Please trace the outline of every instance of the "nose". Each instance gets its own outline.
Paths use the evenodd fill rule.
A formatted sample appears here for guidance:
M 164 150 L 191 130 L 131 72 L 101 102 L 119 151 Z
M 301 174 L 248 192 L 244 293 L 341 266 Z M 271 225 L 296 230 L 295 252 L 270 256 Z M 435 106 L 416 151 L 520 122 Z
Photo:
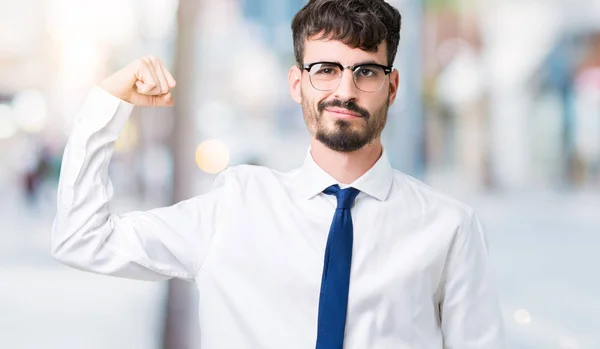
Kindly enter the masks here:
M 334 94 L 336 98 L 346 101 L 352 99 L 356 99 L 358 96 L 358 90 L 355 85 L 353 71 L 349 69 L 344 69 L 340 78 L 340 82 Z

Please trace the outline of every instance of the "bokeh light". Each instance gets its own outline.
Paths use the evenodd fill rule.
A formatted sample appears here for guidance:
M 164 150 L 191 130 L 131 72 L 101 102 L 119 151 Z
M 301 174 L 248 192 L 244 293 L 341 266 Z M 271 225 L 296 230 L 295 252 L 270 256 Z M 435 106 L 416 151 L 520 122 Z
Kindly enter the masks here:
M 199 168 L 205 172 L 212 174 L 218 173 L 224 170 L 228 166 L 230 158 L 229 148 L 220 140 L 208 140 L 201 143 L 196 150 L 196 162 Z
M 12 102 L 15 120 L 20 129 L 27 132 L 37 133 L 43 130 L 46 125 L 47 117 L 47 111 L 46 102 L 42 93 L 38 91 L 33 90 L 31 91 L 24 91 L 16 95 Z
M 133 150 L 138 144 L 139 140 L 139 128 L 130 118 L 126 123 L 115 145 L 115 152 L 124 152 Z
M 515 312 L 514 318 L 515 316 L 515 321 L 520 325 L 524 325 L 528 324 L 532 322 L 532 318 L 528 310 L 522 309 L 520 309 Z

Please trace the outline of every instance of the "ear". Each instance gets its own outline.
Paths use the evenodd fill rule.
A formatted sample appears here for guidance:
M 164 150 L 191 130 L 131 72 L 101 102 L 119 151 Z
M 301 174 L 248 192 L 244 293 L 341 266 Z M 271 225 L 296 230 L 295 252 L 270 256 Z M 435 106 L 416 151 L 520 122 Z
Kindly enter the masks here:
M 302 85 L 302 72 L 298 66 L 295 65 L 290 68 L 288 75 L 289 90 L 292 98 L 296 103 L 301 104 L 302 102 L 302 95 L 301 91 Z
M 393 69 L 393 70 L 390 74 L 390 80 L 389 84 L 390 84 L 389 105 L 392 105 L 397 95 L 398 88 L 399 84 L 399 73 L 397 69 Z

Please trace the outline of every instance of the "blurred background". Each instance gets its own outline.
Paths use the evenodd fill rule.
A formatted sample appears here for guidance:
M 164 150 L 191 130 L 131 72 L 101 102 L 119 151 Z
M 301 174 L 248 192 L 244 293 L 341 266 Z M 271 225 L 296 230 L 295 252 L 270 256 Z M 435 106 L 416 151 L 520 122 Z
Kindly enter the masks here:
M 89 89 L 104 77 L 142 55 L 156 54 L 170 67 L 178 81 L 176 107 L 168 109 L 136 109 L 122 132 L 110 169 L 115 191 L 114 212 L 163 206 L 207 191 L 218 172 L 231 165 L 253 163 L 285 170 L 300 166 L 309 142 L 300 107 L 292 102 L 287 89 L 287 71 L 294 62 L 290 25 L 292 17 L 304 4 L 305 0 L 108 0 L 91 2 L 72 0 L 0 0 L 0 271 L 0 348 L 192 348 L 198 344 L 195 296 L 188 284 L 175 282 L 153 283 L 117 279 L 79 272 L 59 265 L 50 256 L 49 235 L 56 204 L 56 190 L 62 153 L 74 119 Z M 474 206 L 486 230 L 511 349 L 600 349 L 600 177 L 600 0 L 393 0 L 403 15 L 402 37 L 396 62 L 402 80 L 399 97 L 391 109 L 384 139 L 393 166 Z

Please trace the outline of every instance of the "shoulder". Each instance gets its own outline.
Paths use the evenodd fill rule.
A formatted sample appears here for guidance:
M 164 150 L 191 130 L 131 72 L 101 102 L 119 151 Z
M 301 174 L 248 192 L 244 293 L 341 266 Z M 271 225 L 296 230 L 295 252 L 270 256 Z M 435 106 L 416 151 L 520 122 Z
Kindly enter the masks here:
M 396 195 L 411 205 L 418 208 L 427 216 L 433 215 L 433 217 L 442 216 L 454 220 L 461 225 L 471 220 L 474 213 L 473 208 L 465 203 L 445 193 L 441 190 L 433 187 L 416 178 L 394 169 L 394 188 Z
M 468 240 L 473 239 L 482 241 L 485 247 L 485 239 L 481 224 L 473 208 L 461 201 L 413 177 L 395 170 L 394 185 L 396 192 L 396 199 L 402 201 L 405 207 L 415 214 L 423 226 L 435 227 L 435 231 L 445 232 L 441 235 L 446 237 L 448 242 L 452 244 L 456 243 L 459 248 Z
M 246 187 L 250 185 L 259 185 L 262 183 L 270 182 L 278 177 L 278 172 L 268 167 L 264 166 L 250 165 L 243 164 L 229 167 L 218 175 L 214 182 L 222 182 L 231 185 L 240 185 Z

